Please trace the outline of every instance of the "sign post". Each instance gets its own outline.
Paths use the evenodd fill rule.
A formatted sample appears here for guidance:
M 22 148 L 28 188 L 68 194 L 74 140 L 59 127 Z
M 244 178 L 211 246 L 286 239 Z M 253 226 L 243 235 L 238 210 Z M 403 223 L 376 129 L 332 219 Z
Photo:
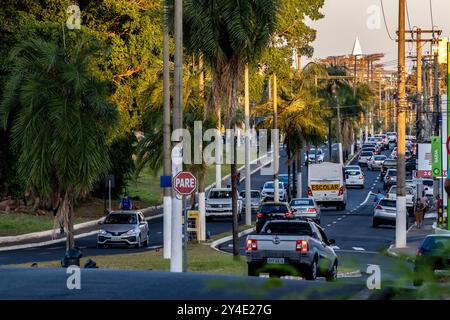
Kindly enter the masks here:
M 433 136 L 431 139 L 431 149 L 432 171 L 432 177 L 434 178 L 438 178 L 442 176 L 441 153 L 441 137 L 437 136 Z
M 190 172 L 183 172 L 183 171 L 176 174 L 173 178 L 172 185 L 174 190 L 178 195 L 183 197 L 183 207 L 182 209 L 184 222 L 183 233 L 183 272 L 187 272 L 187 243 L 188 237 L 187 226 L 188 222 L 186 200 L 186 196 L 191 195 L 197 188 L 197 180 L 195 176 Z
M 450 103 L 448 99 L 449 99 L 450 95 L 450 84 L 449 80 L 450 74 L 450 41 L 447 45 L 447 75 L 448 73 L 447 82 L 447 106 L 446 111 L 447 113 L 450 109 Z M 450 225 L 449 221 L 450 213 L 450 206 L 448 202 L 448 196 L 447 199 L 447 229 L 450 230 Z M 447 158 L 447 180 L 450 176 L 450 172 L 449 168 L 450 164 L 450 153 L 449 151 Z M 450 130 L 450 118 L 447 114 L 447 136 Z

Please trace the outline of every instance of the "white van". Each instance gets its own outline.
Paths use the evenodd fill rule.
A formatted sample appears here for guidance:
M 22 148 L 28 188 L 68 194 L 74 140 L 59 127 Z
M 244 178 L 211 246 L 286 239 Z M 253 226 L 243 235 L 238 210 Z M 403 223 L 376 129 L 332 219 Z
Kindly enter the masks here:
M 343 166 L 337 163 L 324 162 L 320 164 L 310 164 L 308 167 L 308 197 L 313 198 L 318 205 L 322 205 L 326 207 L 332 206 L 336 206 L 337 210 L 345 210 L 347 199 L 347 191 L 345 187 L 344 172 Z

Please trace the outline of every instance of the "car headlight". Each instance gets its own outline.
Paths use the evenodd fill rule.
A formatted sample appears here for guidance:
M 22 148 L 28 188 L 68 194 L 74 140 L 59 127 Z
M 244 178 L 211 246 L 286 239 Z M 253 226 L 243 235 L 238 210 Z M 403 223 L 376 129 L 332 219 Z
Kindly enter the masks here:
M 98 234 L 98 235 L 102 235 L 103 236 L 108 234 L 109 233 L 104 230 L 100 230 Z
M 129 231 L 124 234 L 126 235 L 130 235 L 131 236 L 137 234 L 136 230 L 134 229 L 133 229 L 129 230 Z

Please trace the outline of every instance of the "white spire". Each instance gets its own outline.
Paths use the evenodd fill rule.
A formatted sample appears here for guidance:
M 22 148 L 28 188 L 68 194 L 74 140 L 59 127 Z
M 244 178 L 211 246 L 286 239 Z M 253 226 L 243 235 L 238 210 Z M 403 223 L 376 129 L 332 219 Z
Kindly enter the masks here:
M 356 37 L 353 48 L 352 55 L 357 56 L 359 56 L 363 54 L 362 51 L 361 46 L 359 40 L 359 39 L 360 38 Z

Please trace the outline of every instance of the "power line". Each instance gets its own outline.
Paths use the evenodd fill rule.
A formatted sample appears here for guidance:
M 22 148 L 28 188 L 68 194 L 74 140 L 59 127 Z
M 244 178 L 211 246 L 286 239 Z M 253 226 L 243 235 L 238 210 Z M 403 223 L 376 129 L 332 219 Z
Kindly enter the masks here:
M 389 37 L 392 41 L 395 41 L 392 37 L 389 31 L 386 19 L 384 8 L 383 0 L 380 0 L 381 5 L 382 9 L 382 12 L 384 20 L 385 28 L 387 33 Z

